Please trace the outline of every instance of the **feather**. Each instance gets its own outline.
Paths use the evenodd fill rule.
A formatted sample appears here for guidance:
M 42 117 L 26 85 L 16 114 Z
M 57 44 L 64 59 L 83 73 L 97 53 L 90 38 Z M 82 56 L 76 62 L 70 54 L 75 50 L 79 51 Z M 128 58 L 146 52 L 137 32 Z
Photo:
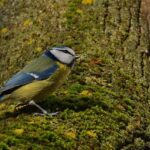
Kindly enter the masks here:
M 8 94 L 15 90 L 21 86 L 31 83 L 34 81 L 39 80 L 43 80 L 49 78 L 58 68 L 58 66 L 55 61 L 54 61 L 48 57 L 44 55 L 42 55 L 42 56 L 34 60 L 29 64 L 26 66 L 19 72 L 15 75 L 9 80 L 6 83 L 0 90 L 0 96 L 6 94 Z
M 0 95 L 0 102 L 2 100 L 3 96 L 4 95 Z

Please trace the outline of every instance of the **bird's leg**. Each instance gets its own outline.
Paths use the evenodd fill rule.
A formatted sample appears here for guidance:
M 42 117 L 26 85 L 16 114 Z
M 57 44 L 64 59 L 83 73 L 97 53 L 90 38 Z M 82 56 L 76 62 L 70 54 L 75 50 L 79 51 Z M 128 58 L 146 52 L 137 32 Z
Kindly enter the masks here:
M 58 114 L 58 112 L 50 113 L 47 112 L 47 111 L 37 104 L 32 100 L 28 102 L 28 105 L 31 105 L 36 107 L 40 110 L 41 110 L 42 113 L 35 113 L 35 115 L 47 115 L 54 116 Z
M 42 107 L 37 104 L 32 100 L 31 101 L 30 100 L 28 104 L 36 107 L 40 110 L 42 111 L 42 113 L 47 115 L 49 113 L 47 111 L 42 108 Z

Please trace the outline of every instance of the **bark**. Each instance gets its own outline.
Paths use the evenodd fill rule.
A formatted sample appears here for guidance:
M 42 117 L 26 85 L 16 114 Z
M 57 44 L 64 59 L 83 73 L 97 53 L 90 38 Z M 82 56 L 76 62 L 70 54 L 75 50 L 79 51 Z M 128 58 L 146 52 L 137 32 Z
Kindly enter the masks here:
M 37 0 L 28 1 L 20 0 L 6 0 L 0 3 L 0 82 L 2 83 L 23 67 L 28 61 L 40 55 L 46 48 L 58 45 L 66 45 L 71 47 L 81 56 L 68 80 L 61 89 L 56 92 L 53 97 L 43 104 L 46 108 L 54 111 L 59 108 L 61 115 L 51 119 L 50 124 L 46 118 L 34 122 L 38 129 L 36 129 L 30 124 L 26 123 L 29 130 L 22 139 L 24 144 L 17 143 L 12 147 L 23 149 L 38 147 L 36 149 L 45 149 L 49 147 L 63 149 L 96 149 L 109 150 L 150 149 L 150 127 L 149 123 L 150 75 L 150 19 L 149 0 L 90 0 L 50 0 L 52 1 L 41 0 L 37 2 Z M 0 138 L 6 137 L 7 140 L 0 144 L 5 146 L 11 148 L 8 137 L 9 131 L 16 130 L 16 126 L 26 131 L 28 129 L 24 125 L 25 122 L 31 120 L 30 116 L 25 116 L 23 120 L 21 115 L 17 118 L 20 122 L 18 126 L 14 123 L 13 119 L 7 118 L 8 122 L 6 125 L 7 129 L 2 128 L 3 132 Z M 10 136 L 16 139 L 18 135 L 14 135 L 11 131 Z M 6 111 L 3 105 L 1 115 Z M 35 145 L 31 141 L 26 142 L 29 139 L 35 140 Z M 10 106 L 6 110 L 10 111 L 12 107 Z M 46 128 L 52 130 L 48 132 Z M 39 138 L 40 134 L 44 135 Z

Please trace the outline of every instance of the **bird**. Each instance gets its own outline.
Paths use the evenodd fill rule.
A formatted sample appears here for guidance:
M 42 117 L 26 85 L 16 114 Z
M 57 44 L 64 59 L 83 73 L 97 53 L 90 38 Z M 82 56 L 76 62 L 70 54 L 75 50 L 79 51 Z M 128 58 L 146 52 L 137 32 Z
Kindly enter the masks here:
M 5 101 L 16 100 L 22 103 L 17 105 L 18 107 L 25 104 L 26 105 L 33 105 L 41 110 L 42 114 L 47 114 L 49 113 L 36 103 L 41 101 L 45 98 L 46 98 L 60 87 L 64 82 L 70 73 L 75 63 L 78 56 L 76 55 L 74 50 L 66 46 L 56 46 L 45 50 L 43 54 L 37 58 L 36 58 L 29 63 L 24 68 L 14 75 L 7 81 L 4 84 L 0 89 L 0 103 Z M 57 113 L 52 113 L 55 114 Z

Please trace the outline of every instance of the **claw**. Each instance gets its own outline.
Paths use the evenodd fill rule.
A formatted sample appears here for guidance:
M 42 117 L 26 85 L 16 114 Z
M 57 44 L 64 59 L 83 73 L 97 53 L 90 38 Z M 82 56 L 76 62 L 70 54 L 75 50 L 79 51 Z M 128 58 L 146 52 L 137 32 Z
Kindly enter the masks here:
M 44 115 L 49 116 L 57 116 L 59 112 L 55 112 L 51 113 L 34 113 L 34 116 L 46 116 Z
M 50 113 L 48 114 L 52 116 L 56 116 L 60 113 L 58 112 L 52 112 L 54 113 Z

